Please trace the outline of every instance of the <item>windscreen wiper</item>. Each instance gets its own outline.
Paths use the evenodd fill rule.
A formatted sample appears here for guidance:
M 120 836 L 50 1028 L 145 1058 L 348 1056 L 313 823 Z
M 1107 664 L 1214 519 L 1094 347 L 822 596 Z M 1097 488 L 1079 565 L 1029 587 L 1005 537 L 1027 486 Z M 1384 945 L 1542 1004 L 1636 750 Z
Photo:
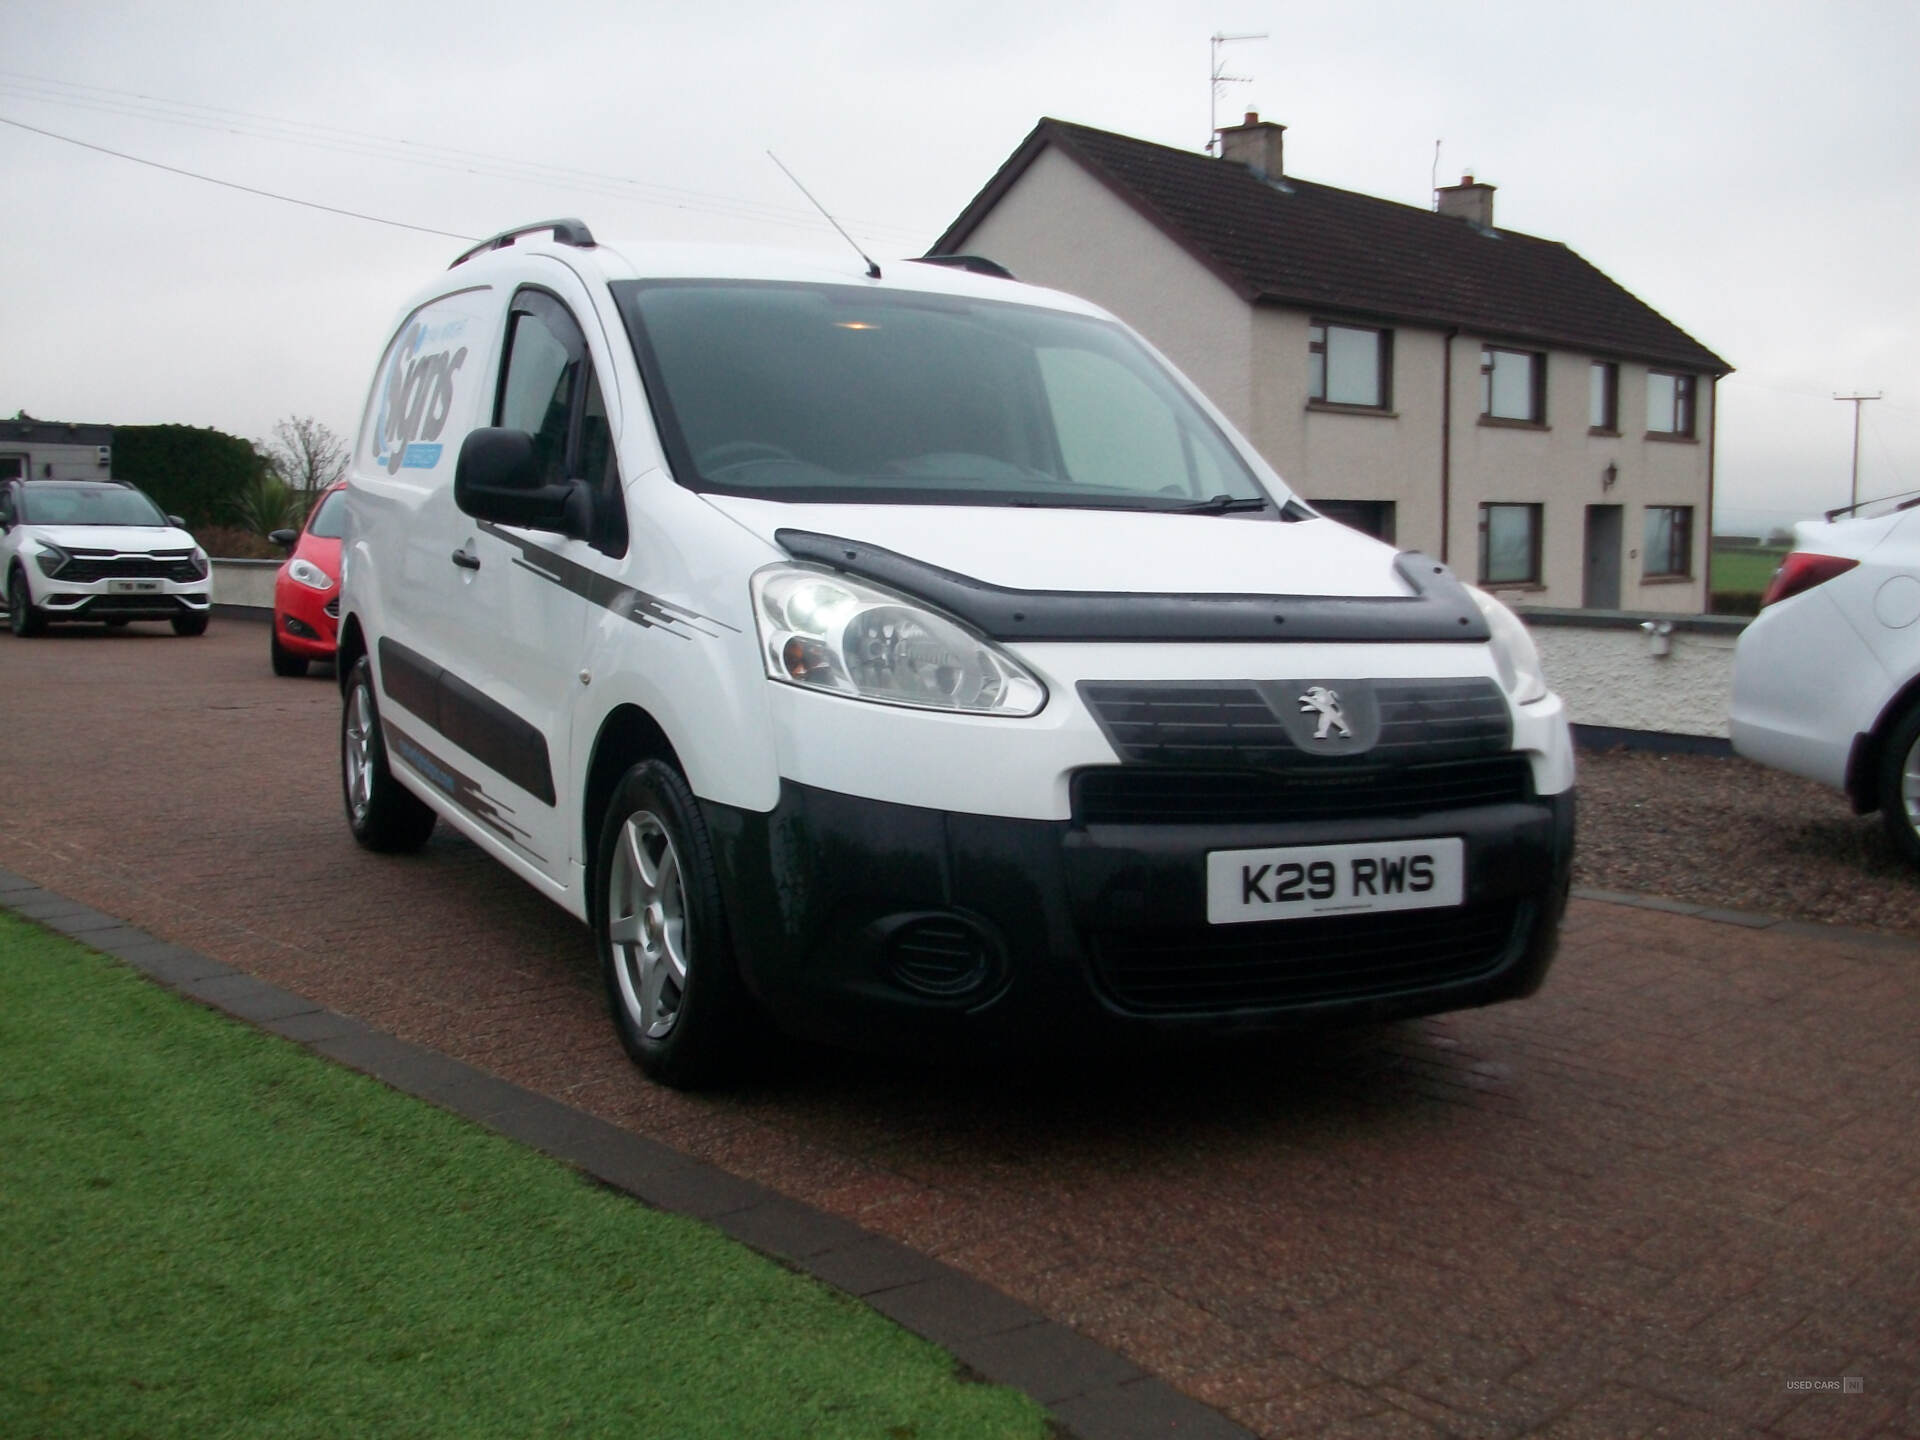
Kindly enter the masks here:
M 1263 497 L 1236 497 L 1222 493 L 1194 503 L 1169 507 L 1169 513 L 1225 514 L 1264 510 L 1269 507 L 1270 502 Z

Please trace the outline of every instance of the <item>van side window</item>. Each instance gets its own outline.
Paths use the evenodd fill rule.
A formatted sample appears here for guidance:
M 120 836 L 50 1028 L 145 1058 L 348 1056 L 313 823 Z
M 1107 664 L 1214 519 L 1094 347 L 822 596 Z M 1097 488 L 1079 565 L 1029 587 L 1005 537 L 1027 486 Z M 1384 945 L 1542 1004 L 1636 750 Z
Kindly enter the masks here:
M 540 290 L 523 290 L 512 303 L 494 421 L 497 426 L 528 431 L 533 436 L 543 484 L 557 484 L 576 478 L 585 480 L 595 491 L 596 530 L 589 543 L 615 558 L 626 552 L 627 528 L 607 406 L 580 327 L 558 299 Z
M 566 480 L 565 461 L 577 375 L 584 358 L 584 345 L 574 351 L 563 337 L 555 334 L 549 317 L 521 310 L 518 300 L 511 317 L 506 364 L 501 387 L 497 425 L 532 433 L 544 483 L 553 484 Z

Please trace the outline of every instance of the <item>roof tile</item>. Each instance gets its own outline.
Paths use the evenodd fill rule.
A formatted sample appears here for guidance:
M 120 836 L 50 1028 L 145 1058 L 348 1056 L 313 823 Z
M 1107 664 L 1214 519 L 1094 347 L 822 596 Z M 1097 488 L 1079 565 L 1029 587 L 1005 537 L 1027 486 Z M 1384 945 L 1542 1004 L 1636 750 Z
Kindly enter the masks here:
M 1724 374 L 1730 365 L 1563 244 L 1500 228 L 1486 229 L 1432 211 L 1290 177 L 1262 180 L 1243 165 L 1054 119 L 1043 119 L 929 253 L 958 254 L 977 225 L 1044 149 L 1055 145 L 1112 189 L 1248 299 L 1359 317 L 1462 327 L 1489 338 L 1523 340 Z

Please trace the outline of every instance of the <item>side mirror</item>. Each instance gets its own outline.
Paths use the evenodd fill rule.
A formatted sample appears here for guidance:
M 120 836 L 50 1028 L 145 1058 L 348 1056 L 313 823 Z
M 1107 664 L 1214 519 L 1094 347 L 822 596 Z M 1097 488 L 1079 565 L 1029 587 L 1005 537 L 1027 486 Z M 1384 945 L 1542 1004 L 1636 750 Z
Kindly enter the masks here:
M 295 545 L 298 539 L 298 531 L 288 528 L 281 528 L 270 532 L 267 537 L 270 542 L 289 549 Z
M 470 432 L 463 441 L 455 466 L 454 501 L 462 512 L 479 519 L 562 534 L 575 539 L 586 539 L 592 532 L 592 496 L 584 482 L 543 483 L 533 435 L 527 431 L 504 428 L 481 428 Z
M 169 514 L 166 518 L 171 526 L 182 529 L 187 528 L 185 520 L 181 516 Z

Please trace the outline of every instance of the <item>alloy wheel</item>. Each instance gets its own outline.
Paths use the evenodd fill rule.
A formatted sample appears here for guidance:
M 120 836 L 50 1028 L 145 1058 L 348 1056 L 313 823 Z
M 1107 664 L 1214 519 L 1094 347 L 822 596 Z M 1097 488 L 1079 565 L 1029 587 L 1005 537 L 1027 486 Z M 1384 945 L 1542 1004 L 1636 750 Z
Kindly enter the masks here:
M 1915 834 L 1920 835 L 1920 735 L 1909 748 L 1902 765 L 1900 791 L 1908 826 Z
M 365 685 L 357 683 L 350 692 L 345 723 L 343 753 L 349 807 L 354 825 L 364 825 L 372 795 L 372 752 L 376 725 L 370 696 Z
M 639 1034 L 656 1041 L 671 1032 L 679 1016 L 688 977 L 688 942 L 685 887 L 678 852 L 664 823 L 651 810 L 632 813 L 624 823 L 612 863 L 606 897 L 608 929 L 622 1001 Z

